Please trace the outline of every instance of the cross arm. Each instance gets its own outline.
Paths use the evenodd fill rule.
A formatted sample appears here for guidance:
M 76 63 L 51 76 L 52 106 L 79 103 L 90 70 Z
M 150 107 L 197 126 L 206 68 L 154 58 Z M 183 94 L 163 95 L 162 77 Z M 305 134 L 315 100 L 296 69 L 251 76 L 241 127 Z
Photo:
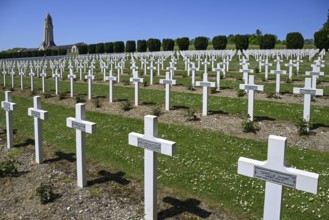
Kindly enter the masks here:
M 144 135 L 138 133 L 132 132 L 128 134 L 128 143 L 133 146 L 139 147 L 157 152 L 170 156 L 174 156 L 176 153 L 176 143 L 171 141 L 166 140 L 159 138 L 153 138 L 150 140 L 144 138 Z
M 196 81 L 196 86 L 207 87 L 215 87 L 216 85 L 216 83 L 214 82 L 208 82 Z
M 94 133 L 96 133 L 96 123 L 91 122 L 83 120 L 81 120 L 79 121 L 72 117 L 68 117 L 66 120 L 66 123 L 67 127 L 72 128 L 74 128 L 91 134 Z
M 319 174 L 302 170 L 298 170 L 294 168 L 286 168 L 286 170 L 290 173 L 294 175 L 296 175 L 296 189 L 304 191 L 315 194 L 317 194 Z
M 37 109 L 39 110 L 35 110 L 34 108 L 28 108 L 28 115 L 31 116 L 39 118 L 43 120 L 46 120 L 48 117 L 48 111 L 41 110 Z
M 16 103 L 15 103 L 4 101 L 1 102 L 1 107 L 6 111 L 14 111 L 16 108 Z
M 252 85 L 244 84 L 240 84 L 239 87 L 242 91 L 242 89 L 251 90 L 260 91 L 264 91 L 264 86 L 262 85 Z

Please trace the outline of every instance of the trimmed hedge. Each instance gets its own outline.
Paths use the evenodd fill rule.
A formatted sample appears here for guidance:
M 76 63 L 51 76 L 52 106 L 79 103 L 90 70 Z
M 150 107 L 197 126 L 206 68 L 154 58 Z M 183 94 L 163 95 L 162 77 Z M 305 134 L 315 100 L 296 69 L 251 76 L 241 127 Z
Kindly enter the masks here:
M 329 48 L 329 30 L 321 30 L 314 33 L 314 44 L 316 47 L 317 48 L 321 50 L 323 49 L 328 50 Z
M 288 33 L 286 37 L 286 48 L 289 49 L 302 49 L 304 45 L 304 39 L 301 33 L 297 32 L 290 32 L 292 33 Z
M 174 49 L 175 43 L 173 39 L 163 39 L 162 41 L 162 45 L 163 51 L 173 51 Z
M 88 52 L 89 54 L 93 54 L 96 53 L 96 44 L 89 44 L 88 47 Z
M 106 42 L 108 43 L 104 43 L 104 52 L 107 53 L 113 53 L 114 52 L 113 47 L 113 42 Z
M 276 42 L 275 36 L 272 34 L 266 34 L 262 36 L 261 35 L 259 41 L 259 45 L 260 49 L 274 49 L 275 45 L 275 40 Z
M 247 35 L 241 35 L 237 34 L 239 35 L 235 35 L 235 41 L 236 49 L 239 50 L 247 50 L 249 46 L 249 40 Z
M 104 44 L 103 43 L 100 43 L 96 44 L 96 53 L 104 53 Z
M 131 53 L 135 52 L 136 50 L 136 42 L 132 40 L 128 40 L 127 42 L 126 40 L 126 52 Z
M 150 38 L 149 40 L 148 38 L 147 45 L 147 46 L 150 52 L 159 51 L 160 51 L 161 47 L 161 41 L 158 39 Z
M 188 50 L 190 41 L 188 37 L 184 37 L 180 38 L 177 38 L 176 41 L 179 48 L 179 50 Z
M 226 49 L 227 41 L 227 37 L 224 35 L 220 36 L 217 36 L 213 37 L 212 42 L 214 50 L 221 50 Z
M 199 36 L 201 37 L 196 37 L 194 41 L 194 46 L 196 50 L 206 50 L 208 46 L 208 39 L 209 38 L 205 37 Z
M 79 54 L 87 54 L 88 52 L 88 45 L 86 44 L 81 44 L 77 45 L 77 46 Z
M 145 40 L 138 40 L 137 43 L 137 52 L 146 52 L 147 50 L 147 41 Z
M 115 43 L 114 41 L 113 47 L 114 53 L 123 53 L 125 48 L 124 46 L 124 42 L 122 41 L 116 41 Z

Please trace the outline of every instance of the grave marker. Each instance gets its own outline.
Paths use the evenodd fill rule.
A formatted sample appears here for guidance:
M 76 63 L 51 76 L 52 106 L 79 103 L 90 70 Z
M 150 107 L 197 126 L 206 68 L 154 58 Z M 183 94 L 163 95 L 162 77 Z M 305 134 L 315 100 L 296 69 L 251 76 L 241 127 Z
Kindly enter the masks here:
M 109 102 L 112 103 L 113 101 L 113 81 L 116 81 L 117 79 L 116 77 L 112 76 L 112 70 L 110 70 L 110 75 L 105 77 L 106 78 L 104 79 L 109 81 Z
M 176 143 L 174 142 L 159 138 L 158 137 L 158 121 L 156 116 L 146 115 L 144 118 L 144 134 L 141 134 L 133 132 L 129 133 L 128 137 L 129 141 L 129 145 L 144 148 L 144 201 L 145 207 L 144 216 L 145 220 L 153 220 L 157 219 L 157 160 L 156 153 L 161 153 L 170 156 L 174 156 L 176 153 Z
M 220 72 L 223 71 L 221 72 L 225 71 L 223 67 L 222 69 L 220 66 L 220 63 L 217 63 L 217 68 L 213 69 L 213 71 L 216 71 L 216 77 L 217 91 L 220 91 Z
M 169 111 L 170 109 L 170 95 L 171 85 L 175 85 L 176 84 L 176 80 L 170 79 L 170 76 L 168 72 L 166 72 L 166 79 L 160 79 L 160 84 L 165 84 L 165 90 L 166 88 L 165 95 L 165 110 Z
M 208 87 L 214 87 L 216 86 L 214 82 L 209 82 L 208 79 L 208 75 L 209 74 L 205 73 L 203 75 L 203 81 L 198 81 L 196 82 L 196 86 L 200 86 L 203 87 L 203 94 L 202 103 L 203 101 L 202 115 L 205 116 L 207 115 L 208 99 Z
M 88 70 L 88 75 L 84 76 L 86 77 L 84 78 L 88 80 L 88 99 L 91 99 L 92 97 L 92 81 L 94 78 L 93 74 L 92 76 L 92 71 L 90 70 Z
M 286 71 L 280 70 L 280 65 L 277 64 L 277 69 L 275 70 L 271 70 L 270 73 L 272 74 L 276 74 L 276 94 L 279 95 L 280 91 L 280 78 L 281 74 L 286 74 Z
M 253 91 L 262 91 L 264 90 L 264 86 L 262 85 L 255 85 L 254 82 L 254 75 L 250 75 L 249 78 L 249 83 L 247 84 L 240 84 L 240 89 L 243 89 L 247 91 L 248 93 L 248 114 L 250 118 L 250 121 L 253 121 L 254 119 L 254 104 L 255 92 Z
M 265 66 L 265 81 L 269 80 L 268 79 L 268 67 L 271 66 L 272 66 L 272 64 L 268 62 L 268 58 L 266 58 L 265 63 L 261 64 Z
M 135 85 L 135 106 L 138 106 L 139 102 L 139 83 L 143 83 L 143 78 L 139 78 L 138 75 L 138 71 L 134 71 L 133 76 L 134 77 L 130 78 L 130 82 L 133 82 Z
M 289 79 L 292 80 L 292 67 L 297 65 L 295 63 L 294 65 L 291 59 L 289 60 L 289 64 L 285 64 L 285 66 L 289 67 Z
M 37 163 L 40 164 L 43 162 L 43 146 L 42 139 L 43 141 L 42 134 L 42 125 L 41 120 L 46 120 L 48 117 L 48 112 L 41 109 L 41 97 L 39 96 L 34 96 L 33 101 L 33 108 L 28 108 L 28 115 L 34 117 L 34 124 L 35 144 L 35 158 Z
M 5 91 L 5 101 L 3 101 L 1 102 L 1 106 L 6 112 L 6 123 L 7 141 L 7 148 L 9 148 L 9 149 L 13 147 L 13 126 L 12 115 L 12 111 L 14 111 L 16 106 L 16 103 L 13 103 L 12 100 L 12 92 L 10 91 Z
M 318 174 L 297 169 L 285 166 L 285 158 L 286 138 L 280 136 L 270 135 L 268 139 L 268 156 L 266 161 L 259 161 L 247 158 L 240 157 L 238 161 L 238 174 L 259 179 L 266 181 L 265 192 L 264 212 L 263 217 L 264 220 L 279 220 L 281 217 L 283 186 L 291 187 L 296 189 L 315 194 L 317 193 L 318 183 Z
M 150 70 L 150 85 L 153 85 L 153 70 L 154 70 L 157 68 L 153 66 L 153 62 L 151 62 L 150 66 L 146 68 Z
M 96 124 L 85 120 L 85 104 L 83 103 L 77 103 L 76 106 L 75 118 L 69 117 L 66 119 L 66 123 L 67 127 L 76 129 L 76 149 L 77 171 L 77 185 L 81 188 L 85 187 L 87 184 L 86 173 L 87 175 L 86 168 L 86 133 L 90 133 L 91 134 L 96 133 Z
M 51 77 L 55 78 L 55 94 L 58 95 L 58 86 L 60 75 L 60 73 L 59 75 L 56 68 L 56 73 L 51 75 L 53 76 Z
M 69 73 L 68 77 L 70 80 L 70 96 L 73 97 L 74 95 L 74 79 L 76 78 L 76 74 L 75 76 L 72 69 L 70 69 L 70 75 Z
M 47 78 L 47 73 L 45 72 L 43 72 L 39 75 L 42 77 L 42 92 L 45 93 L 46 86 L 45 81 L 46 76 Z
M 31 86 L 31 91 L 35 90 L 34 89 L 34 75 L 35 75 L 32 68 L 30 70 L 29 76 L 30 74 Z
M 14 88 L 15 80 L 14 79 L 15 73 L 13 69 L 12 70 L 10 73 L 11 77 L 12 88 Z
M 21 68 L 21 71 L 19 72 L 20 78 L 20 82 L 21 84 L 20 85 L 22 91 L 24 88 L 24 81 L 23 81 L 25 74 Z
M 314 66 L 311 68 L 314 70 L 310 71 L 306 71 L 305 75 L 306 74 L 307 75 L 311 75 L 312 77 L 312 88 L 316 89 L 317 82 L 317 78 L 320 76 L 323 76 L 324 74 L 324 72 L 316 71 L 317 68 Z

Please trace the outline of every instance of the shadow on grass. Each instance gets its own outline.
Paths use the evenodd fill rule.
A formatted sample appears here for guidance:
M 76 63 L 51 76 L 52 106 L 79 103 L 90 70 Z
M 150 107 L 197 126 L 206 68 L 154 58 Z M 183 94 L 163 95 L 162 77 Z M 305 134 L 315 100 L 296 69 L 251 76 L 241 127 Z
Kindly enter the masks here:
M 185 109 L 189 109 L 189 107 L 180 105 L 176 105 L 172 106 L 173 111 L 174 110 Z
M 314 123 L 312 127 L 312 129 L 325 128 L 329 128 L 329 125 L 327 125 L 320 123 Z
M 254 121 L 258 121 L 256 122 L 261 121 L 274 121 L 277 119 L 265 116 L 255 116 L 254 119 Z
M 57 151 L 55 152 L 56 158 L 49 159 L 44 161 L 44 163 L 48 163 L 57 162 L 62 160 L 66 160 L 71 163 L 76 161 L 76 158 L 72 156 L 76 156 L 75 155 L 74 153 L 65 153 L 61 151 Z
M 210 110 L 208 111 L 209 115 L 213 115 L 220 114 L 226 115 L 230 114 L 221 110 Z
M 201 218 L 208 218 L 212 213 L 198 207 L 201 203 L 199 200 L 191 198 L 184 201 L 182 201 L 178 199 L 170 197 L 164 197 L 162 201 L 171 205 L 172 205 L 172 207 L 162 211 L 158 213 L 158 220 L 162 220 L 176 216 L 185 212 L 187 212 Z
M 125 98 L 126 99 L 120 98 L 122 99 L 114 99 L 114 102 L 124 102 L 129 101 L 129 100 Z
M 88 181 L 88 186 L 92 186 L 96 184 L 99 184 L 112 181 L 119 183 L 121 185 L 126 185 L 132 182 L 122 177 L 126 174 L 125 173 L 120 171 L 116 173 L 112 173 L 104 170 L 102 170 L 97 173 L 102 176 L 98 178 L 90 181 Z
M 27 139 L 22 143 L 16 144 L 15 143 L 14 148 L 18 148 L 25 147 L 31 145 L 35 145 L 35 141 L 32 139 L 29 138 Z
M 157 104 L 154 102 L 144 102 L 140 103 L 143 105 L 152 106 Z

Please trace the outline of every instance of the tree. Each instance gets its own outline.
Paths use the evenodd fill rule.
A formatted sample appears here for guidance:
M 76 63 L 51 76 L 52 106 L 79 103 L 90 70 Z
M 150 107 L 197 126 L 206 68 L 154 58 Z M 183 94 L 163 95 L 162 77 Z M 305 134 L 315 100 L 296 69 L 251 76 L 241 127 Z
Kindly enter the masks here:
M 116 41 L 115 43 L 114 41 L 113 48 L 114 52 L 117 53 L 123 53 L 125 48 L 124 46 L 124 42 L 122 41 Z
M 304 45 L 304 39 L 301 33 L 297 32 L 291 32 L 287 34 L 286 39 L 286 48 L 289 49 L 302 49 Z
M 160 51 L 161 47 L 161 41 L 158 39 L 150 38 L 149 40 L 148 38 L 147 45 L 147 46 L 150 52 L 159 51 Z
M 329 9 L 328 11 L 327 20 L 323 25 L 323 27 L 319 30 L 325 30 L 329 31 Z
M 104 53 L 104 44 L 103 43 L 100 43 L 96 44 L 96 53 Z
M 136 51 L 136 42 L 133 40 L 128 40 L 126 43 L 126 52 L 128 53 L 132 53 Z
M 235 42 L 235 36 L 233 34 L 229 34 L 231 35 L 228 35 L 227 40 L 228 44 L 234 44 Z
M 235 36 L 235 41 L 236 49 L 239 50 L 244 50 L 248 49 L 249 45 L 248 36 L 246 35 L 239 35 L 239 34 Z
M 260 39 L 259 43 L 260 49 L 274 49 L 276 41 L 275 36 L 276 35 L 270 34 L 265 34 L 265 35 L 260 37 Z
M 146 52 L 147 50 L 147 44 L 146 40 L 138 40 L 137 43 L 137 51 L 140 52 Z
M 196 37 L 194 41 L 194 46 L 196 50 L 206 50 L 208 46 L 208 39 L 209 38 L 205 37 L 199 36 L 201 37 Z
M 317 48 L 321 50 L 323 49 L 328 50 L 329 48 L 329 30 L 321 30 L 319 31 L 314 33 L 314 43 L 316 47 Z
M 106 42 L 108 43 L 104 43 L 104 52 L 107 53 L 113 53 L 114 52 L 113 47 L 113 42 Z
M 217 36 L 213 37 L 212 41 L 213 47 L 216 50 L 221 50 L 226 49 L 227 41 L 227 39 L 225 35 L 221 36 Z
M 86 44 L 78 44 L 77 47 L 80 55 L 81 54 L 87 54 L 88 52 L 88 45 Z
M 175 43 L 173 39 L 163 39 L 162 41 L 162 45 L 163 51 L 173 51 L 174 49 L 174 47 Z
M 176 41 L 179 48 L 179 50 L 188 50 L 190 41 L 188 37 L 184 37 L 180 38 L 177 38 Z
M 96 44 L 89 44 L 88 47 L 88 52 L 89 54 L 93 54 L 96 53 Z

